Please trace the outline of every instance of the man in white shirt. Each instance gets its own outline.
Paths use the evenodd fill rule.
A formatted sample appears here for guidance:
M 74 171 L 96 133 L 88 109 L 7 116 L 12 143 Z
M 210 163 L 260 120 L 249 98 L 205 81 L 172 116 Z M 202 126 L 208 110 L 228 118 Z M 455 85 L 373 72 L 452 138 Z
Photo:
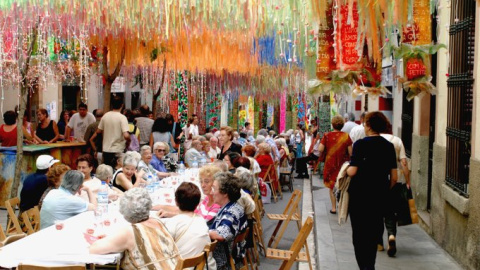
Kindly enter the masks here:
M 88 126 L 96 122 L 94 115 L 88 111 L 88 107 L 85 103 L 81 103 L 78 107 L 78 112 L 73 115 L 71 119 L 70 119 L 66 128 L 64 141 L 68 142 L 73 140 L 70 137 L 72 129 L 74 132 L 74 137 L 76 141 L 80 142 L 84 142 L 84 136 Z
M 114 97 L 112 104 L 113 110 L 106 113 L 102 118 L 100 122 L 96 133 L 92 137 L 89 141 L 94 141 L 98 133 L 99 134 L 103 134 L 103 140 L 102 151 L 104 163 L 114 168 L 116 167 L 116 162 L 115 157 L 117 153 L 123 153 L 130 142 L 130 137 L 128 121 L 126 117 L 122 114 L 120 112 L 123 106 L 123 100 L 119 97 Z
M 344 115 L 345 119 L 345 123 L 341 131 L 346 133 L 349 134 L 352 129 L 356 126 L 358 126 L 359 125 L 354 122 L 355 120 L 355 116 L 354 114 L 350 112 L 350 113 Z
M 150 136 L 152 131 L 152 127 L 154 122 L 154 120 L 147 117 L 150 112 L 149 106 L 145 104 L 140 107 L 140 110 L 141 116 L 136 118 L 135 117 L 136 125 L 140 132 L 139 137 L 139 141 L 140 147 L 145 146 L 143 145 L 148 145 L 150 141 Z
M 352 141 L 352 143 L 355 143 L 357 140 L 362 139 L 366 136 L 364 128 L 364 119 L 367 112 L 363 112 L 360 117 L 361 124 L 354 127 L 352 129 L 349 134 L 350 137 Z

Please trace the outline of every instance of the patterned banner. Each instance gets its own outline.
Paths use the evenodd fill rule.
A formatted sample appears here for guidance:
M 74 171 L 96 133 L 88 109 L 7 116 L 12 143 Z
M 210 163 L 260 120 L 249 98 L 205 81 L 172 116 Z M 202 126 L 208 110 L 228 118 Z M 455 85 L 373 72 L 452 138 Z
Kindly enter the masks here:
M 208 119 L 208 128 L 209 126 L 211 132 L 215 132 L 215 131 L 219 130 L 220 126 L 219 116 L 221 108 L 220 99 L 220 94 L 216 93 L 212 95 L 209 95 L 209 98 L 207 106 L 207 110 L 206 119 Z
M 414 0 L 413 3 L 413 15 L 414 21 L 413 25 L 409 25 L 404 27 L 403 32 L 403 42 L 415 45 L 426 45 L 431 44 L 431 29 L 430 6 L 430 0 Z
M 182 128 L 188 123 L 188 92 L 186 80 L 187 78 L 186 71 L 185 74 L 183 72 L 179 72 L 177 77 L 175 89 L 175 92 L 178 93 L 178 112 L 179 122 Z
M 247 121 L 250 122 L 251 126 L 254 127 L 255 125 L 255 120 L 254 105 L 254 101 L 252 96 L 250 96 L 248 97 L 247 112 Z
M 357 44 L 358 30 L 358 23 L 359 17 L 357 8 L 357 4 L 356 0 L 352 6 L 352 10 L 349 10 L 349 4 L 346 3 L 341 6 L 338 13 L 337 28 L 337 57 L 336 55 L 337 63 L 337 69 L 346 70 L 359 70 L 361 66 L 358 61 L 359 59 L 358 52 L 356 48 Z
M 286 121 L 286 91 L 285 91 L 281 94 L 280 103 L 280 120 L 278 132 L 283 132 L 285 131 Z
M 332 8 L 332 3 L 330 3 L 326 11 L 326 15 L 325 19 L 319 28 L 318 35 L 318 54 L 316 74 L 318 79 L 323 79 L 330 74 L 331 71 L 336 68 L 336 63 L 334 62 L 334 58 L 331 56 L 335 54 L 333 46 L 334 42 L 334 37 L 333 33 L 334 29 L 333 21 Z

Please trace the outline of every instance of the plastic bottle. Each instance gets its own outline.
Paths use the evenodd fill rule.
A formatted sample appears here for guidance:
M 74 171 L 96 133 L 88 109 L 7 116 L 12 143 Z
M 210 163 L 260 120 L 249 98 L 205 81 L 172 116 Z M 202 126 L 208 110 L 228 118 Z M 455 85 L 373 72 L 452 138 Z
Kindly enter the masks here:
M 185 174 L 185 166 L 182 160 L 178 166 L 177 171 L 177 173 L 181 175 Z
M 97 196 L 97 210 L 95 211 L 95 215 L 97 219 L 99 219 L 103 221 L 108 214 L 108 187 L 105 181 L 102 181 L 101 187 L 98 191 Z
M 202 153 L 201 161 L 200 163 L 200 167 L 202 167 L 206 165 L 207 163 L 207 158 L 205 153 Z
M 198 162 L 197 157 L 194 157 L 194 159 L 192 163 L 192 168 L 198 168 L 199 167 L 199 163 Z
M 154 193 L 155 186 L 154 179 L 153 175 L 150 173 L 148 173 L 147 178 L 147 182 L 146 186 L 147 190 L 148 191 L 150 195 Z

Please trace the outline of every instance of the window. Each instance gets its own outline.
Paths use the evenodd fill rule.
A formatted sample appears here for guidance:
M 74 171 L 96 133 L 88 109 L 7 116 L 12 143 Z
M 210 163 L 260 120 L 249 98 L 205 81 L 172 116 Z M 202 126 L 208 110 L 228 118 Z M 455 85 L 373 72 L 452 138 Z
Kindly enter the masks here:
M 462 195 L 468 198 L 468 191 L 469 173 L 471 150 L 471 131 L 473 99 L 473 82 L 475 27 L 475 13 L 476 5 L 475 0 L 453 0 L 451 5 L 450 32 L 450 39 L 449 43 L 450 57 L 449 77 L 447 81 L 448 89 L 448 109 L 446 135 L 447 136 L 446 157 L 446 183 Z

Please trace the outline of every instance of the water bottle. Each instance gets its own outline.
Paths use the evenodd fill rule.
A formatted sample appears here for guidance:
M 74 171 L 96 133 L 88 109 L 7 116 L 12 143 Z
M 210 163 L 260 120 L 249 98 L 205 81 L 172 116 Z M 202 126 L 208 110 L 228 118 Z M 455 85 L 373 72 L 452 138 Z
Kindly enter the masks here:
M 205 153 L 202 153 L 201 161 L 200 163 L 200 167 L 202 167 L 206 165 L 207 163 L 207 158 Z
M 178 174 L 183 175 L 185 174 L 185 166 L 182 160 L 178 166 L 177 171 Z
M 148 192 L 152 197 L 152 195 L 154 192 L 155 187 L 154 178 L 152 174 L 150 173 L 148 173 L 147 178 L 147 183 L 146 187 Z
M 97 221 L 103 222 L 103 221 L 108 215 L 108 187 L 105 181 L 102 181 L 101 187 L 98 191 L 97 196 L 97 209 L 95 212 L 95 214 Z
M 198 168 L 199 164 L 197 158 L 198 157 L 194 157 L 194 159 L 192 163 L 192 168 Z

